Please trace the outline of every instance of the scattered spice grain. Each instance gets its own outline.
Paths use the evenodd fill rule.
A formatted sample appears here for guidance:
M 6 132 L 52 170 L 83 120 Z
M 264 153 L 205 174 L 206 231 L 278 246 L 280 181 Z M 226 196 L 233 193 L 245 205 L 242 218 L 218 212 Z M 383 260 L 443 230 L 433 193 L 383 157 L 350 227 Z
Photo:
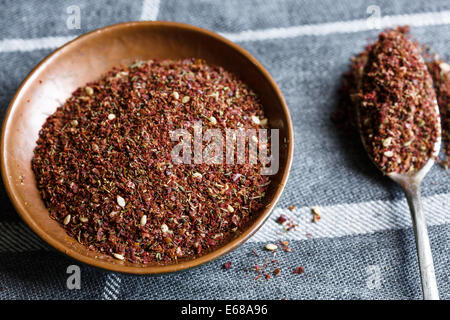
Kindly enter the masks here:
M 313 215 L 312 222 L 318 222 L 321 218 L 319 208 L 318 206 L 314 206 L 311 210 Z
M 292 248 L 290 247 L 289 246 L 289 242 L 287 241 L 280 241 L 281 247 L 283 251 L 288 252 L 292 252 Z
M 294 274 L 299 274 L 299 275 L 304 273 L 304 267 L 300 266 L 295 269 L 293 271 Z
M 283 214 L 281 214 L 276 220 L 277 223 L 282 224 L 288 220 L 286 216 Z

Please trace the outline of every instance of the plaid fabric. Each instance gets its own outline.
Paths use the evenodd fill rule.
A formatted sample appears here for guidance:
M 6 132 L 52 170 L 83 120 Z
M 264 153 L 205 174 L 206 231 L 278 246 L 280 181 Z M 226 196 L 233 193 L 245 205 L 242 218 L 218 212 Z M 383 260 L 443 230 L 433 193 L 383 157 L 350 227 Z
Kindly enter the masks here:
M 89 1 L 85 0 L 33 1 L 0 0 L 0 105 L 3 115 L 19 84 L 36 64 L 58 46 L 78 35 L 97 28 L 124 21 L 157 19 L 184 22 L 213 30 L 240 44 L 257 58 L 270 72 L 282 90 L 292 113 L 296 137 L 295 158 L 289 182 L 275 213 L 259 232 L 244 245 L 224 257 L 195 269 L 180 273 L 161 276 L 133 276 L 107 272 L 73 261 L 52 249 L 30 231 L 21 221 L 1 186 L 0 191 L 0 299 L 317 299 L 421 299 L 421 290 L 414 238 L 407 206 L 401 189 L 382 175 L 372 166 L 357 140 L 353 140 L 337 131 L 330 121 L 330 114 L 336 106 L 337 88 L 351 56 L 363 49 L 369 39 L 374 39 L 379 31 L 373 28 L 409 24 L 415 38 L 446 58 L 450 48 L 450 4 L 447 0 L 413 1 L 376 1 L 377 7 L 370 7 L 374 1 L 352 0 L 337 1 L 259 0 L 209 0 Z M 423 182 L 423 190 L 425 206 L 441 298 L 450 299 L 449 247 L 450 243 L 449 175 L 436 165 Z M 268 241 L 290 240 L 294 252 L 277 254 L 281 275 L 268 280 L 254 280 L 254 274 L 243 269 L 273 257 L 262 249 Z M 285 213 L 300 223 L 298 229 L 285 234 L 274 220 L 281 213 Z M 81 289 L 68 289 L 66 285 L 69 265 L 78 265 L 81 269 Z M 81 13 L 80 30 L 67 27 L 68 7 L 77 5 Z M 318 223 L 311 223 L 310 207 L 320 205 L 322 218 Z M 293 274 L 292 270 L 300 265 L 306 269 L 304 275 Z M 231 270 L 222 270 L 221 265 L 228 260 L 232 262 Z M 366 19 L 377 12 L 381 13 L 381 20 Z M 294 212 L 286 209 L 291 205 L 297 206 Z M 260 253 L 259 258 L 253 255 L 252 248 Z

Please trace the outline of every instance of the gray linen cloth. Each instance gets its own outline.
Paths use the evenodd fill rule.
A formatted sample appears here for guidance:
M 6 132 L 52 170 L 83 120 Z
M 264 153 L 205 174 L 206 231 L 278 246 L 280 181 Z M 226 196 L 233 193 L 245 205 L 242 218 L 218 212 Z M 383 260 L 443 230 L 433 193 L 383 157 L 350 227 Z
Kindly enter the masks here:
M 316 1 L 281 0 L 218 0 L 136 1 L 88 0 L 34 1 L 0 0 L 0 105 L 3 116 L 11 99 L 21 82 L 36 64 L 53 50 L 76 36 L 97 28 L 124 21 L 143 20 L 163 20 L 184 22 L 215 31 L 238 43 L 256 57 L 270 72 L 282 90 L 291 111 L 295 130 L 295 158 L 289 182 L 277 208 L 265 226 L 244 245 L 220 259 L 186 272 L 161 276 L 134 276 L 107 272 L 71 260 L 48 246 L 26 227 L 12 206 L 4 190 L 0 187 L 0 299 L 369 299 L 420 299 L 421 291 L 414 238 L 407 206 L 400 188 L 385 178 L 372 166 L 357 140 L 339 132 L 330 120 L 330 114 L 336 107 L 338 86 L 351 56 L 361 51 L 370 39 L 375 39 L 379 28 L 410 23 L 413 36 L 447 59 L 450 46 L 450 4 L 449 0 L 407 1 L 322 0 Z M 448 173 L 436 165 L 425 180 L 423 186 L 424 200 L 441 299 L 450 299 L 450 190 Z M 289 239 L 293 252 L 277 254 L 282 274 L 269 280 L 254 280 L 255 273 L 243 270 L 272 256 L 263 249 L 266 243 Z M 68 268 L 77 264 L 81 271 L 81 289 L 67 289 Z M 274 221 L 282 212 L 298 222 L 298 229 L 287 233 Z M 314 204 L 321 207 L 322 220 L 312 224 L 310 209 Z M 80 26 L 68 18 L 78 9 L 80 13 Z M 303 266 L 306 273 L 299 275 L 292 272 L 297 266 Z M 220 267 L 227 261 L 233 262 L 230 271 Z M 295 211 L 288 210 L 289 205 L 296 205 Z M 260 254 L 258 258 L 252 252 L 252 248 Z

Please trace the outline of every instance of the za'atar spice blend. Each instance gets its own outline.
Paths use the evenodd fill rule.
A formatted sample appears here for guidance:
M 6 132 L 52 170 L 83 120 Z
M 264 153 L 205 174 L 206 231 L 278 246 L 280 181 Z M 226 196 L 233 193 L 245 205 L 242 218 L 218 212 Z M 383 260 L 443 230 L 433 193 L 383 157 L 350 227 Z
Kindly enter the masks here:
M 359 124 L 367 150 L 376 164 L 386 173 L 398 172 L 396 173 L 413 172 L 419 169 L 432 157 L 434 146 L 439 134 L 439 115 L 436 109 L 436 97 L 433 87 L 432 79 L 420 54 L 417 45 L 413 44 L 402 32 L 393 30 L 381 33 L 377 41 L 370 49 L 361 81 L 360 102 L 358 106 L 359 114 Z
M 190 259 L 209 252 L 240 231 L 262 206 L 262 200 L 270 181 L 268 176 L 260 175 L 262 164 L 173 164 L 170 152 L 177 143 L 171 140 L 170 131 L 183 128 L 191 132 L 194 122 L 203 121 L 204 129 L 247 128 L 259 129 L 268 127 L 262 106 L 254 92 L 232 74 L 219 67 L 211 66 L 200 60 L 186 59 L 181 61 L 157 60 L 136 63 L 132 66 L 115 68 L 99 80 L 77 89 L 69 99 L 48 118 L 40 131 L 32 162 L 38 188 L 52 218 L 60 222 L 68 234 L 87 247 L 122 260 L 141 263 L 162 264 L 176 263 L 179 259 Z
M 444 152 L 444 156 L 439 162 L 441 166 L 447 170 L 450 166 L 450 65 L 443 60 L 435 56 L 432 61 L 427 62 L 428 69 L 432 76 L 440 110 L 441 119 L 442 141 Z
M 341 100 L 340 109 L 333 116 L 334 120 L 345 122 L 359 126 L 365 146 L 375 164 L 386 173 L 412 173 L 420 169 L 433 155 L 434 145 L 439 135 L 439 114 L 436 107 L 436 94 L 433 87 L 433 80 L 421 56 L 421 51 L 419 45 L 408 38 L 408 27 L 400 27 L 393 30 L 388 30 L 379 34 L 377 41 L 367 46 L 366 50 L 352 59 L 351 70 L 344 75 L 344 82 L 341 88 Z

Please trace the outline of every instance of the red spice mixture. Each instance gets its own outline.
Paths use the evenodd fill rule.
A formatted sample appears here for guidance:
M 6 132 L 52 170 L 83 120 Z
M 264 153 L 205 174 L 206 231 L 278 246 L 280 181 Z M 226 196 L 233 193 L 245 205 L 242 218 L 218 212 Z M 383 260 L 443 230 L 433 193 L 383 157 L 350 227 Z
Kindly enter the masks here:
M 438 163 L 447 170 L 450 165 L 450 65 L 444 61 L 436 57 L 431 61 L 427 63 L 428 69 L 432 76 L 440 110 L 442 135 L 442 142 L 444 150 L 444 158 Z
M 267 121 L 256 123 L 252 118 L 264 119 L 262 107 L 254 93 L 234 76 L 219 67 L 207 65 L 204 61 L 187 59 L 180 61 L 156 61 L 140 62 L 128 67 L 115 68 L 99 80 L 76 90 L 71 97 L 48 118 L 40 132 L 32 164 L 39 190 L 52 218 L 62 223 L 67 233 L 89 248 L 113 256 L 118 259 L 136 262 L 165 264 L 176 263 L 177 259 L 190 259 L 208 252 L 238 232 L 262 206 L 262 202 L 269 180 L 267 176 L 260 175 L 261 164 L 253 165 L 173 164 L 170 153 L 176 142 L 171 141 L 169 131 L 184 127 L 191 132 L 194 121 L 203 120 L 203 128 L 263 128 Z
M 435 108 L 431 101 L 435 95 L 432 89 L 433 84 L 436 91 L 438 103 L 440 108 L 443 139 L 444 143 L 448 130 L 448 112 L 442 112 L 448 109 L 448 92 L 446 88 L 447 74 L 439 75 L 440 81 L 430 67 L 435 64 L 427 64 L 429 72 L 425 71 L 425 65 L 420 58 L 421 50 L 418 43 L 408 40 L 409 32 L 409 27 L 399 27 L 394 30 L 389 30 L 380 34 L 378 41 L 367 46 L 365 51 L 352 58 L 350 70 L 344 74 L 342 84 L 339 90 L 340 99 L 337 111 L 332 114 L 332 120 L 341 128 L 353 134 L 357 133 L 357 107 L 361 111 L 362 115 L 361 119 L 365 118 L 366 125 L 362 124 L 368 149 L 377 164 L 388 172 L 403 172 L 420 169 L 431 156 L 433 145 L 437 137 Z M 448 144 L 444 144 L 444 148 L 449 152 Z M 365 102 L 365 106 L 360 105 Z
M 359 124 L 367 150 L 376 164 L 386 173 L 395 172 L 399 173 L 410 172 L 420 169 L 433 154 L 433 148 L 439 134 L 438 117 L 435 104 L 436 96 L 433 87 L 432 79 L 422 59 L 417 45 L 413 44 L 403 33 L 397 30 L 390 30 L 380 34 L 376 43 L 369 49 L 367 62 L 364 67 L 359 95 Z

